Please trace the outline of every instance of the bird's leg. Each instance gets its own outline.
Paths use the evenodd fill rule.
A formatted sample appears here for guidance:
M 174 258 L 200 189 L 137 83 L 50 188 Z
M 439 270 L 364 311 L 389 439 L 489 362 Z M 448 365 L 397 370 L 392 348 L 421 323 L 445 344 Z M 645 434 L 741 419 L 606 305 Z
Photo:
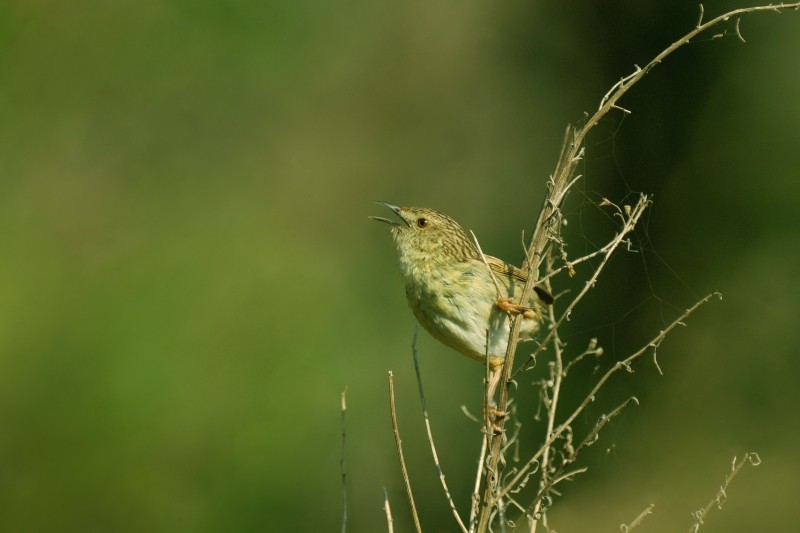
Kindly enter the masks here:
M 503 364 L 498 364 L 496 365 L 492 365 L 491 372 L 488 387 L 487 396 L 490 406 L 496 405 L 494 401 L 494 395 L 498 384 L 502 376 L 502 372 Z
M 502 429 L 496 422 L 506 416 L 508 413 L 495 409 L 496 405 L 494 399 L 494 395 L 503 373 L 503 366 L 501 362 L 500 364 L 490 365 L 491 373 L 487 389 L 487 398 L 488 403 L 485 407 L 484 412 L 491 418 L 489 422 L 492 430 L 494 434 L 502 433 Z
M 498 298 L 495 304 L 499 309 L 510 314 L 522 314 L 523 318 L 531 319 L 536 318 L 537 314 L 533 308 L 523 306 L 513 303 L 513 298 L 509 297 L 504 298 Z

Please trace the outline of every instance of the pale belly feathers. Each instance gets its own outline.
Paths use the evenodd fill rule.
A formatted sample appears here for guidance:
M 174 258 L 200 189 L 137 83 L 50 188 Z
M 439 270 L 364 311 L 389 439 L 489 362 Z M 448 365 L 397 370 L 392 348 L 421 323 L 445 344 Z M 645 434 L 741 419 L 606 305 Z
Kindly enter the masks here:
M 489 272 L 481 262 L 474 267 L 465 269 L 463 264 L 441 266 L 427 273 L 424 283 L 412 282 L 420 276 L 403 276 L 409 305 L 421 325 L 436 339 L 463 354 L 483 362 L 488 354 L 491 360 L 503 359 L 506 352 L 511 322 L 509 315 L 495 305 L 498 297 L 497 290 Z M 522 291 L 522 284 L 503 276 L 497 276 L 497 281 L 504 292 L 501 297 L 519 297 Z M 538 327 L 540 320 L 524 319 L 519 338 L 526 340 L 531 338 Z M 534 301 L 536 296 L 531 294 Z M 533 301 L 532 306 L 537 307 Z

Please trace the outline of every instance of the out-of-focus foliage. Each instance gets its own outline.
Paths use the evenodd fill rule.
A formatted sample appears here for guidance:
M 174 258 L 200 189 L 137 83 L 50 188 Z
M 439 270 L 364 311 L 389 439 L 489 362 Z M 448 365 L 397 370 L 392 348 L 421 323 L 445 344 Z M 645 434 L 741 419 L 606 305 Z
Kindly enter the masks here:
M 173 0 L 168 2 L 4 2 L 0 13 L 0 530 L 14 531 L 331 531 L 341 521 L 339 393 L 348 386 L 348 494 L 351 531 L 383 531 L 382 486 L 388 489 L 399 530 L 409 529 L 387 413 L 385 371 L 396 372 L 401 431 L 425 531 L 455 530 L 425 444 L 409 348 L 412 330 L 386 229 L 368 221 L 373 199 L 439 208 L 475 231 L 487 252 L 520 262 L 519 231 L 532 226 L 567 123 L 582 119 L 611 85 L 696 24 L 696 5 L 577 2 L 270 2 Z M 688 530 L 689 514 L 713 496 L 733 456 L 757 450 L 764 464 L 744 471 L 729 490 L 728 506 L 708 517 L 707 531 L 787 530 L 800 524 L 797 445 L 799 308 L 796 297 L 800 187 L 798 159 L 800 17 L 762 14 L 741 22 L 747 45 L 733 38 L 693 43 L 661 65 L 621 103 L 634 114 L 605 121 L 588 141 L 582 184 L 569 217 L 570 253 L 593 249 L 613 228 L 592 204 L 604 196 L 623 204 L 634 190 L 655 193 L 655 207 L 637 235 L 638 253 L 621 254 L 573 320 L 569 349 L 579 350 L 592 335 L 606 348 L 606 366 L 655 333 L 699 295 L 717 288 L 726 298 L 704 309 L 658 351 L 663 377 L 647 362 L 611 385 L 608 403 L 635 393 L 643 403 L 609 426 L 586 459 L 591 471 L 569 487 L 550 515 L 552 526 L 565 531 L 611 530 L 655 502 L 648 531 Z M 420 353 L 435 435 L 454 497 L 465 514 L 481 435 L 458 406 L 479 412 L 482 368 L 422 335 Z M 595 376 L 590 363 L 565 392 L 565 405 L 573 405 Z M 523 389 L 541 375 L 542 365 L 518 382 Z M 732 6 L 719 2 L 705 4 L 712 15 Z M 535 435 L 538 423 L 525 419 L 526 430 Z

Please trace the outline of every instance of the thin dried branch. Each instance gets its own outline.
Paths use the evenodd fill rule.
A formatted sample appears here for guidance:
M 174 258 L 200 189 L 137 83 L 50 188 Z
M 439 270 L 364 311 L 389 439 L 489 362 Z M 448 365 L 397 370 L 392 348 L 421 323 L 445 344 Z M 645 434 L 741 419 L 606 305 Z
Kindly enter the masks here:
M 697 301 L 693 306 L 686 310 L 666 328 L 641 348 L 623 360 L 618 362 L 604 374 L 577 408 L 569 415 L 565 421 L 556 428 L 538 451 L 532 456 L 531 460 L 538 460 L 550 446 L 566 432 L 571 430 L 571 425 L 574 421 L 595 398 L 597 394 L 614 374 L 623 368 L 632 373 L 631 363 L 646 353 L 648 349 L 657 347 L 677 325 L 685 325 L 683 321 L 701 306 L 707 303 L 715 296 L 720 297 L 719 293 L 714 292 Z M 524 467 L 516 477 L 520 477 L 526 473 Z M 501 498 L 509 487 L 499 494 Z
M 391 512 L 390 505 L 388 497 L 388 493 L 385 487 L 383 488 L 384 494 L 384 507 L 387 523 L 387 529 L 388 533 L 393 533 L 393 520 Z
M 519 454 L 520 440 L 520 435 L 522 428 L 522 424 L 516 416 L 517 410 L 516 406 L 512 407 L 512 408 L 507 416 L 510 416 L 513 421 L 514 430 L 513 433 L 506 443 L 502 450 L 505 454 L 509 449 L 513 449 L 511 460 L 515 463 L 520 460 Z
M 563 371 L 564 377 L 567 376 L 571 367 L 578 363 L 587 356 L 601 357 L 604 353 L 604 349 L 598 345 L 598 338 L 591 338 L 586 349 L 567 364 Z
M 550 382 L 551 394 L 547 404 L 547 423 L 545 435 L 550 435 L 553 431 L 557 415 L 558 402 L 560 397 L 561 384 L 565 376 L 563 361 L 562 342 L 555 327 L 551 330 L 553 335 L 554 359 L 550 367 L 551 378 Z M 547 493 L 552 482 L 550 475 L 551 467 L 550 463 L 551 457 L 550 446 L 543 452 L 540 468 L 541 475 L 539 488 L 539 492 L 543 494 Z M 532 506 L 534 519 L 530 525 L 530 533 L 535 533 L 537 522 L 536 517 L 542 513 L 541 498 L 537 498 Z M 554 306 L 549 306 L 548 310 L 550 323 L 556 323 Z M 552 257 L 548 253 L 548 267 L 552 268 Z M 546 285 L 548 290 L 553 292 L 548 279 Z M 544 397 L 547 398 L 547 392 L 543 389 Z M 508 489 L 503 491 L 507 493 Z
M 520 475 L 520 476 L 524 475 L 524 478 L 514 477 L 513 479 L 517 480 L 518 483 L 512 480 L 504 485 L 507 487 L 514 487 L 507 491 L 503 494 L 503 498 L 509 494 L 517 493 L 524 489 L 527 484 L 530 477 L 539 471 L 540 464 L 537 459 L 530 459 L 522 468 L 522 475 L 519 470 L 513 473 L 514 476 Z
M 548 273 L 540 278 L 540 283 L 552 278 L 566 269 L 571 277 L 575 275 L 574 265 L 575 266 L 588 260 L 603 254 L 607 252 L 612 243 L 609 243 L 597 250 L 574 260 L 566 260 L 566 254 L 562 252 L 561 256 L 565 263 L 563 266 L 549 270 Z
M 470 234 L 482 260 L 488 271 L 491 277 L 496 289 L 497 298 L 503 297 L 503 293 L 498 282 L 494 272 L 490 266 L 484 254 L 477 238 L 474 232 L 470 230 Z
M 567 307 L 558 320 L 554 321 L 549 333 L 541 342 L 538 347 L 520 367 L 512 374 L 512 378 L 522 371 L 526 370 L 530 362 L 535 360 L 536 356 L 548 346 L 557 334 L 558 329 L 564 321 L 568 320 L 575 307 L 595 284 L 610 258 L 619 245 L 626 241 L 626 236 L 634 229 L 645 210 L 652 203 L 648 195 L 641 195 L 634 208 L 624 210 L 626 214 L 614 204 L 606 200 L 600 205 L 610 205 L 616 207 L 623 221 L 623 225 L 619 232 L 610 242 L 606 249 L 599 264 L 581 290 Z
M 421 527 L 413 496 L 410 482 L 403 454 L 401 441 L 397 421 L 395 405 L 394 382 L 393 371 L 388 371 L 388 377 L 390 400 L 390 411 L 394 438 L 401 468 L 402 476 L 406 490 L 412 515 L 417 533 L 421 533 Z
M 565 459 L 565 465 L 575 461 L 577 457 L 583 449 L 595 443 L 599 439 L 599 434 L 603 427 L 622 412 L 626 408 L 632 404 L 639 405 L 639 400 L 634 396 L 624 401 L 624 402 L 607 414 L 601 415 L 594 427 L 586 436 L 576 449 L 572 452 L 570 456 Z
M 550 508 L 553 502 L 550 493 L 555 491 L 553 490 L 556 484 L 566 480 L 572 480 L 576 475 L 584 473 L 588 471 L 588 467 L 582 467 L 566 473 L 562 473 L 549 479 L 545 485 L 541 488 L 540 492 L 527 508 L 522 510 L 522 516 L 527 517 L 530 522 L 530 531 L 534 533 L 540 520 L 544 520 L 546 511 Z
M 524 510 L 523 514 L 528 517 L 531 522 L 531 531 L 535 531 L 535 526 L 541 516 L 543 516 L 544 510 L 540 503 L 550 499 L 549 495 L 557 484 L 566 479 L 572 479 L 576 474 L 585 472 L 589 468 L 582 468 L 566 473 L 566 468 L 575 461 L 582 450 L 598 441 L 600 430 L 609 422 L 618 415 L 628 406 L 632 403 L 639 404 L 638 399 L 631 397 L 608 414 L 602 415 L 598 420 L 595 426 L 575 449 L 570 449 L 559 467 L 553 468 L 553 472 L 546 474 L 542 471 L 542 481 L 539 492 L 529 506 Z M 501 494 L 517 490 L 509 483 Z
M 474 532 L 477 524 L 478 513 L 480 508 L 480 489 L 488 444 L 488 438 L 482 438 L 482 446 L 479 456 L 478 465 L 475 483 L 471 498 L 470 525 L 469 529 L 470 533 Z
M 710 511 L 715 506 L 721 509 L 727 498 L 727 488 L 731 482 L 745 465 L 760 466 L 761 460 L 757 453 L 751 452 L 744 455 L 743 459 L 737 463 L 737 459 L 735 456 L 732 461 L 731 470 L 725 478 L 720 488 L 715 496 L 702 508 L 691 514 L 694 521 L 689 531 L 691 533 L 696 533 L 704 523 L 705 518 Z
M 569 316 L 575 306 L 595 284 L 599 276 L 613 253 L 625 239 L 626 235 L 632 231 L 645 209 L 649 206 L 650 200 L 646 195 L 641 195 L 635 207 L 626 211 L 627 215 L 620 231 L 612 241 L 610 246 L 592 275 L 578 294 L 568 306 L 561 316 L 553 325 L 545 338 L 531 356 L 512 375 L 513 355 L 511 344 L 518 342 L 519 324 L 519 316 L 514 319 L 507 352 L 502 369 L 503 377 L 500 382 L 500 398 L 498 404 L 498 410 L 503 413 L 508 407 L 508 384 L 513 377 L 533 361 L 540 352 L 551 343 L 556 344 L 555 340 L 559 327 Z M 489 516 L 485 508 L 495 506 L 500 501 L 497 472 L 498 464 L 501 460 L 502 432 L 498 432 L 492 438 L 488 463 L 486 467 L 486 484 L 484 492 L 484 508 L 479 525 L 478 531 L 487 531 Z M 501 417 L 500 424 L 504 424 L 505 420 Z M 550 448 L 548 443 L 544 449 Z
M 342 513 L 342 523 L 341 532 L 346 533 L 347 527 L 347 503 L 346 480 L 346 423 L 346 397 L 347 387 L 345 387 L 341 394 L 341 430 L 342 430 L 340 463 L 341 471 L 341 477 Z
M 440 481 L 447 500 L 453 514 L 463 533 L 467 533 L 467 529 L 464 524 L 457 510 L 447 485 L 445 478 L 438 456 L 433 438 L 427 406 L 425 398 L 418 357 L 417 346 L 417 342 L 419 327 L 418 323 L 415 328 L 412 344 L 412 351 L 419 392 L 425 425 L 429 444 Z
M 613 109 L 627 111 L 618 105 L 620 98 L 663 60 L 695 37 L 720 23 L 745 14 L 763 11 L 780 12 L 784 9 L 800 9 L 800 2 L 744 8 L 730 11 L 707 22 L 702 23 L 702 13 L 696 27 L 656 56 L 642 68 L 637 66 L 634 72 L 618 81 L 602 99 L 598 109 L 580 129 L 567 128 L 565 139 L 558 163 L 548 183 L 548 187 L 529 247 L 526 251 L 528 278 L 518 302 L 527 302 L 538 280 L 539 267 L 547 246 L 553 239 L 558 239 L 562 216 L 560 209 L 569 190 L 578 181 L 574 176 L 576 165 L 582 160 L 584 153 L 583 145 L 587 134 Z M 488 529 L 494 506 L 499 503 L 495 495 L 497 478 L 496 473 L 503 438 L 502 431 L 504 421 L 499 419 L 499 431 L 492 439 L 486 471 L 487 477 L 483 500 L 484 504 L 477 531 L 484 533 Z M 521 322 L 519 317 L 514 317 L 503 367 L 499 393 L 498 410 L 502 412 L 506 407 L 508 400 L 508 383 L 512 375 L 514 356 L 519 337 Z M 741 32 L 737 21 L 736 32 L 741 38 Z M 548 345 L 546 341 L 541 343 L 541 349 Z
M 646 508 L 628 525 L 624 524 L 620 524 L 620 531 L 623 533 L 627 533 L 633 529 L 641 524 L 646 516 L 650 515 L 654 507 L 654 504 L 651 504 Z
M 703 12 L 702 4 L 700 18 L 695 28 L 661 52 L 642 68 L 637 66 L 634 72 L 623 78 L 613 86 L 603 98 L 598 109 L 584 124 L 580 129 L 567 128 L 565 138 L 556 168 L 548 183 L 548 190 L 542 205 L 531 242 L 526 252 L 528 273 L 528 280 L 523 289 L 520 302 L 526 302 L 538 280 L 537 274 L 544 251 L 552 235 L 557 233 L 561 205 L 571 187 L 578 179 L 573 177 L 576 165 L 582 159 L 584 152 L 583 143 L 587 135 L 611 109 L 620 109 L 617 103 L 622 96 L 668 56 L 700 34 L 721 23 L 742 15 L 763 11 L 772 11 L 777 13 L 791 9 L 800 9 L 800 2 L 764 5 L 732 10 L 702 24 Z M 506 361 L 512 360 L 519 333 L 518 318 L 511 332 Z

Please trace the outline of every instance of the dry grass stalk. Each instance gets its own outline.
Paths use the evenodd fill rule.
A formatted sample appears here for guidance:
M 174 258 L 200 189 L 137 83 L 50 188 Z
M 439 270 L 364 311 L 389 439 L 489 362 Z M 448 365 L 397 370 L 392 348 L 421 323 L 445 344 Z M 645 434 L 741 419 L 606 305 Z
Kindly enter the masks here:
M 400 437 L 396 414 L 393 372 L 389 371 L 388 377 L 390 404 L 390 412 L 395 442 L 403 480 L 417 533 L 421 533 L 421 527 L 414 499 L 402 448 L 402 442 Z

